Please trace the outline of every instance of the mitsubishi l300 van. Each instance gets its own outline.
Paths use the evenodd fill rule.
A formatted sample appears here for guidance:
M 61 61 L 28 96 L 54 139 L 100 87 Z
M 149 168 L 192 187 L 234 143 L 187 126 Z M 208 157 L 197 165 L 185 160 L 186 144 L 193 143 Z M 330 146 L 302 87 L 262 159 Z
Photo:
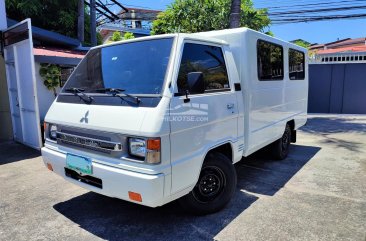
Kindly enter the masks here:
M 76 68 L 50 108 L 45 119 L 45 142 L 42 152 L 44 163 L 48 168 L 68 181 L 97 193 L 152 207 L 161 206 L 177 198 L 188 209 L 196 213 L 205 214 L 215 212 L 225 207 L 234 194 L 237 180 L 234 163 L 264 147 L 269 145 L 273 158 L 286 159 L 291 142 L 296 142 L 296 130 L 306 123 L 308 82 L 306 49 L 246 28 L 191 34 L 171 34 L 139 38 L 96 47 L 91 49 Z

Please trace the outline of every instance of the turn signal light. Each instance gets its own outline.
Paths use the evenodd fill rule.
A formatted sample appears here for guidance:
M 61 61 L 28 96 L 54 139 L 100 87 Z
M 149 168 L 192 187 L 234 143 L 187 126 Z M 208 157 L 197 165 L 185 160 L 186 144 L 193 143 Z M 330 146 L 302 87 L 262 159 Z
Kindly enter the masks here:
M 47 168 L 51 171 L 53 171 L 53 168 L 51 164 L 49 163 L 47 163 Z
M 129 191 L 128 194 L 129 194 L 129 198 L 134 201 L 141 202 L 142 202 L 142 199 L 141 194 Z
M 159 139 L 148 139 L 147 142 L 147 149 L 150 150 L 160 151 L 161 144 L 161 140 Z

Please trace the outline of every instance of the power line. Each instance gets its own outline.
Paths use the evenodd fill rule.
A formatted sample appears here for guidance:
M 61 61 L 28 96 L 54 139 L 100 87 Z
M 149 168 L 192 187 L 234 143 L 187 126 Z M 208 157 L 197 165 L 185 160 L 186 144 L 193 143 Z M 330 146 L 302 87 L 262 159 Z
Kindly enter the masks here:
M 366 2 L 366 0 L 343 0 L 341 1 L 336 1 L 323 3 L 317 2 L 319 3 L 311 3 L 295 5 L 287 5 L 270 7 L 266 7 L 266 9 L 270 10 L 271 9 L 291 8 L 298 7 L 306 7 L 317 6 L 326 5 L 328 6 L 332 4 L 336 5 L 340 4 L 342 5 L 346 5 L 354 3 L 354 2 L 359 3 Z M 258 9 L 262 9 L 264 8 L 260 8 Z
M 356 9 L 362 9 L 366 8 L 366 4 L 362 6 L 342 7 L 338 8 L 324 8 L 320 9 L 304 10 L 295 11 L 281 12 L 272 12 L 267 14 L 268 16 L 285 15 L 297 14 L 306 13 L 314 13 L 321 12 L 338 11 L 342 11 Z
M 277 19 L 272 20 L 272 24 L 280 24 L 293 23 L 310 22 L 319 21 L 332 20 L 347 19 L 351 19 L 362 18 L 366 17 L 366 14 L 354 14 L 352 15 L 339 15 L 325 16 L 321 16 L 306 18 L 295 18 L 279 19 L 275 20 Z

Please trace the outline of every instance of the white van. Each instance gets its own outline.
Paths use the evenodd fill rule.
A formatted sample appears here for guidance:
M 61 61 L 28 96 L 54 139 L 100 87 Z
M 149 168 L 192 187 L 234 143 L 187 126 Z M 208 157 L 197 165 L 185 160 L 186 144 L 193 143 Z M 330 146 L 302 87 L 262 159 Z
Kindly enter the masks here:
M 44 162 L 48 168 L 73 183 L 95 192 L 152 207 L 160 206 L 179 198 L 182 204 L 194 212 L 204 214 L 220 210 L 228 203 L 234 193 L 237 180 L 233 164 L 269 144 L 274 158 L 283 159 L 288 155 L 290 142 L 296 142 L 296 130 L 306 123 L 308 84 L 306 49 L 246 28 L 235 29 L 191 34 L 173 34 L 145 37 L 92 48 L 74 71 L 48 112 L 45 121 L 45 145 L 42 151 Z

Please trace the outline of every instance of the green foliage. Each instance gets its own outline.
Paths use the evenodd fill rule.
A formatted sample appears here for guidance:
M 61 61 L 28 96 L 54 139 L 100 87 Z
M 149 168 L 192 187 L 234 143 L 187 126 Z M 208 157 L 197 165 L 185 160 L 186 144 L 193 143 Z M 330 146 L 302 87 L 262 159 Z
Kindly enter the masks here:
M 56 89 L 59 85 L 61 77 L 61 69 L 58 65 L 50 64 L 41 64 L 41 69 L 40 67 L 39 73 L 43 79 L 44 82 L 43 82 L 46 87 L 48 90 L 52 90 L 55 96 L 57 96 Z
M 299 39 L 291 42 L 297 45 L 305 48 L 309 48 L 311 44 L 309 42 Z
M 115 31 L 112 36 L 111 39 L 113 41 L 121 41 L 122 40 L 122 36 L 120 32 L 119 31 Z
M 268 35 L 270 36 L 273 37 L 275 36 L 273 32 L 272 31 L 268 31 L 264 33 Z
M 124 40 L 133 39 L 136 37 L 134 36 L 133 33 L 130 32 L 126 32 L 123 37 Z
M 59 0 L 6 0 L 6 9 L 8 17 L 19 21 L 28 18 L 32 18 L 32 25 L 39 27 L 62 34 L 72 37 L 77 37 L 77 8 L 78 0 L 67 0 L 69 1 Z
M 160 13 L 155 21 L 154 20 L 151 34 L 158 34 L 180 32 L 185 32 L 190 33 L 204 31 L 216 30 L 228 28 L 230 12 L 231 0 L 175 0 L 167 9 L 166 11 Z M 255 30 L 262 31 L 270 24 L 270 19 L 266 16 L 267 10 L 264 9 L 260 10 L 254 9 L 252 0 L 242 0 L 241 9 L 241 26 L 251 28 Z
M 97 32 L 97 45 L 99 45 L 103 44 L 103 38 L 101 34 L 99 33 L 101 32 Z

